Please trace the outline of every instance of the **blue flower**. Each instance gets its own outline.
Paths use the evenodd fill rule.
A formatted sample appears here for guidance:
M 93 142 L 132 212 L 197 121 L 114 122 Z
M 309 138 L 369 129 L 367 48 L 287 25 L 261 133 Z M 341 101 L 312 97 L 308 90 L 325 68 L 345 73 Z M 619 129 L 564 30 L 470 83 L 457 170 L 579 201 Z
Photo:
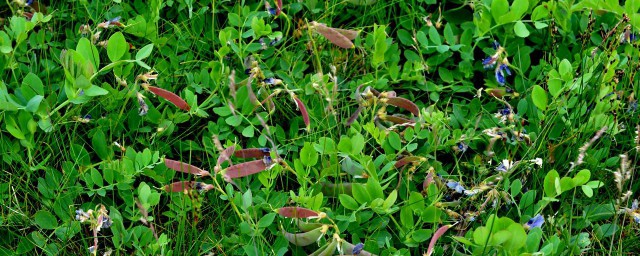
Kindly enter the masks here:
M 26 5 L 28 6 L 32 4 L 33 2 L 33 0 L 27 0 Z
M 263 159 L 264 164 L 266 165 L 270 165 L 272 162 L 272 158 L 269 156 L 264 156 Z
M 482 63 L 484 68 L 484 69 L 488 69 L 494 67 L 496 62 L 497 58 L 494 57 L 496 56 L 492 56 L 485 58 Z
M 493 45 L 493 49 L 496 50 L 500 47 L 499 41 L 498 43 L 495 39 L 492 44 Z
M 270 153 L 270 148 L 264 147 L 266 148 L 260 148 L 261 152 L 266 153 Z
M 496 67 L 495 74 L 497 82 L 501 85 L 504 85 L 506 81 L 505 74 L 506 72 L 506 75 L 511 75 L 511 72 L 507 64 L 501 64 L 497 69 Z
M 362 250 L 363 250 L 364 245 L 363 243 L 359 243 L 355 245 L 352 251 L 352 254 L 355 255 L 359 255 Z
M 457 146 L 460 151 L 464 153 L 468 149 L 468 145 L 464 144 L 466 143 L 460 142 Z
M 538 227 L 541 227 L 544 223 L 544 217 L 541 215 L 539 214 L 529 220 L 524 226 L 526 227 L 524 228 L 530 229 Z
M 450 181 L 445 185 L 451 189 L 455 190 L 458 193 L 463 193 L 466 189 L 459 183 L 454 181 Z

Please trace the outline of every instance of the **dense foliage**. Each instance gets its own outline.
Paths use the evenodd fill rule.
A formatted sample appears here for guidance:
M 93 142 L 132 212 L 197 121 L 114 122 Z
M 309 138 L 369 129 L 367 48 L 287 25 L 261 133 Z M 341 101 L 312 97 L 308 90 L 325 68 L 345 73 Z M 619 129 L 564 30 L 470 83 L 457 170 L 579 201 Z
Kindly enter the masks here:
M 55 255 L 77 254 L 110 255 L 332 255 L 336 254 L 385 255 L 525 255 L 630 254 L 640 252 L 640 212 L 636 165 L 640 146 L 637 102 L 640 62 L 640 1 L 599 0 L 448 0 L 377 1 L 373 0 L 318 1 L 96 0 L 59 1 L 9 0 L 0 4 L 0 254 Z

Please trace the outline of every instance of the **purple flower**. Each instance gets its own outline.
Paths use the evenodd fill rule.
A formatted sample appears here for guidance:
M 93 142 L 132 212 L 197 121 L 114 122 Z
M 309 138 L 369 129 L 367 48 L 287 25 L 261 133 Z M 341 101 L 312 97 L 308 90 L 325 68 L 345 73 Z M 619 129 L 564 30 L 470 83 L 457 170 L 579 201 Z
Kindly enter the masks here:
M 467 148 L 468 150 L 468 145 L 464 144 L 466 143 L 460 142 L 457 146 L 459 151 L 464 152 L 462 153 L 466 152 Z
M 488 69 L 494 67 L 495 63 L 496 63 L 497 59 L 495 56 L 492 56 L 485 58 L 482 63 L 484 68 L 484 69 Z
M 463 193 L 466 189 L 459 183 L 454 181 L 450 181 L 445 185 L 451 189 L 455 190 L 458 193 Z
M 524 228 L 530 229 L 538 227 L 541 227 L 544 223 L 544 217 L 541 215 L 539 214 L 529 220 L 524 226 L 526 227 Z
M 269 156 L 264 156 L 263 159 L 264 164 L 266 165 L 270 165 L 272 162 L 272 158 Z
M 364 245 L 363 243 L 359 243 L 355 245 L 352 251 L 352 254 L 355 255 L 359 255 L 363 249 Z
M 28 6 L 32 4 L 33 2 L 33 0 L 27 0 L 26 5 Z

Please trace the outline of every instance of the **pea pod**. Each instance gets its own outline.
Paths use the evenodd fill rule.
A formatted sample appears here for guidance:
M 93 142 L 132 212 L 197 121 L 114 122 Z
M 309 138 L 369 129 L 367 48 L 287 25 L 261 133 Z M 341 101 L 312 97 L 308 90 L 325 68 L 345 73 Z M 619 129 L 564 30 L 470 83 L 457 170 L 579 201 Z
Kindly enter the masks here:
M 299 233 L 295 233 L 295 234 L 284 231 L 284 228 L 282 231 L 286 239 L 291 243 L 298 246 L 306 246 L 311 244 L 317 241 L 328 231 L 329 227 L 328 225 L 322 225 L 322 226 L 307 232 Z
M 305 231 L 303 232 L 308 232 L 324 225 L 325 224 L 319 223 L 312 223 L 303 221 L 298 219 L 297 221 L 296 219 L 297 225 L 301 231 Z
M 311 256 L 329 256 L 334 254 L 337 248 L 338 244 L 338 240 L 334 239 L 333 239 L 331 243 L 322 247 L 321 247 L 310 255 Z

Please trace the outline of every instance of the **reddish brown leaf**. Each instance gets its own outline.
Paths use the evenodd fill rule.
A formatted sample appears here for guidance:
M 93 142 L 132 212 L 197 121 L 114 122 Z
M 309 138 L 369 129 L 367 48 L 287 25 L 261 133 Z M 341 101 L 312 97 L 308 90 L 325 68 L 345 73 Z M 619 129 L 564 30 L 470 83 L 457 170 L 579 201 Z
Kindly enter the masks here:
M 230 146 L 230 147 L 221 152 L 219 156 L 216 164 L 216 168 L 214 168 L 214 170 L 216 173 L 220 170 L 221 166 L 224 162 L 229 161 L 230 165 L 232 165 L 231 159 L 230 158 L 233 154 L 235 150 L 235 146 Z
M 169 168 L 179 172 L 188 173 L 193 174 L 199 176 L 210 176 L 209 172 L 189 164 L 174 160 L 168 159 L 165 158 L 165 165 Z
M 336 30 L 330 27 L 329 27 L 322 23 L 318 23 L 314 21 L 313 23 L 312 21 L 312 26 L 314 26 L 315 30 L 331 42 L 336 45 L 343 48 L 347 49 L 354 48 L 354 44 L 345 36 Z
M 230 166 L 226 170 L 225 177 L 232 178 L 236 178 L 248 176 L 253 174 L 258 173 L 267 169 L 267 166 L 262 159 L 258 159 L 260 160 L 256 160 Z
M 306 107 L 302 101 L 299 98 L 295 97 L 294 98 L 294 99 L 298 108 L 300 109 L 307 131 L 308 130 L 310 129 L 310 121 L 308 112 Z
M 291 218 L 305 218 L 318 217 L 318 213 L 312 210 L 300 207 L 282 207 L 277 210 L 278 214 L 279 214 L 284 217 Z
M 409 111 L 415 116 L 419 116 L 420 112 L 420 111 L 417 105 L 413 103 L 413 102 L 403 98 L 397 97 L 390 97 L 385 100 L 387 104 L 402 108 Z
M 454 225 L 446 225 L 441 227 L 434 233 L 427 250 L 426 256 L 430 256 L 433 252 L 433 249 L 437 240 L 451 227 Z
M 156 95 L 165 99 L 169 101 L 173 104 L 179 108 L 183 110 L 188 111 L 190 110 L 190 107 L 185 100 L 184 100 L 177 95 L 171 92 L 164 89 L 153 86 L 148 86 L 148 90 L 155 94 Z
M 265 156 L 270 156 L 270 149 L 268 148 L 249 148 L 247 149 L 236 150 L 233 154 L 237 157 L 244 158 L 258 158 L 262 159 Z

